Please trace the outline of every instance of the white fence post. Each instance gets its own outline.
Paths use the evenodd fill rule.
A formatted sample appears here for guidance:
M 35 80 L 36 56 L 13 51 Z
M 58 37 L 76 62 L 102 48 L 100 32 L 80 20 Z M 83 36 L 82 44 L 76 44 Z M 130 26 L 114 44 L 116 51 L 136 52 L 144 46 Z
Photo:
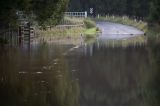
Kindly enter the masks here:
M 98 18 L 99 20 L 100 16 L 98 13 Z
M 87 18 L 87 11 L 85 11 L 85 18 Z

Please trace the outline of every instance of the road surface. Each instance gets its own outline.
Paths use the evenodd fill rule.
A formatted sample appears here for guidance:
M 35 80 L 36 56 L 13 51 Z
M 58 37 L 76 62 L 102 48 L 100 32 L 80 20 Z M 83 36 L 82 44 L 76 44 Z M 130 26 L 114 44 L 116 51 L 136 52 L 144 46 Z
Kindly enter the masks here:
M 137 36 L 144 35 L 144 32 L 141 31 L 133 27 L 125 25 L 108 22 L 106 22 L 100 21 L 102 22 L 97 22 L 97 26 L 102 30 L 102 33 L 99 37 L 99 39 L 125 39 Z

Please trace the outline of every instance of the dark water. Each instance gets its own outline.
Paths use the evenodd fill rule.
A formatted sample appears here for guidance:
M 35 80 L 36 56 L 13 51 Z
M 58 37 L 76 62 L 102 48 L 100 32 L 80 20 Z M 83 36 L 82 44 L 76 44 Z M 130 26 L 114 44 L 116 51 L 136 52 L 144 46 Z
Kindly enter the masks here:
M 148 40 L 148 43 L 137 43 L 124 46 L 120 45 L 110 46 L 106 43 L 97 43 L 97 41 L 93 42 L 95 43 L 84 45 L 86 46 L 75 47 L 72 45 L 66 45 L 44 44 L 32 45 L 30 49 L 26 48 L 15 48 L 9 49 L 5 48 L 1 48 L 0 55 L 0 106 L 159 106 L 160 92 L 160 45 L 159 41 Z

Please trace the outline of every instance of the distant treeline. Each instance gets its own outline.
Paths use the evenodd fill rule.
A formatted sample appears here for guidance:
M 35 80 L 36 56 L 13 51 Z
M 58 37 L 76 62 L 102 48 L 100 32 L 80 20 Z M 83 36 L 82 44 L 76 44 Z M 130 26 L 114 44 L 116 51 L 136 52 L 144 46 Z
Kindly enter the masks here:
M 89 8 L 94 8 L 94 15 L 100 14 L 101 15 L 121 15 L 119 16 L 126 15 L 132 17 L 137 17 L 146 18 L 146 17 L 152 21 L 159 22 L 160 24 L 160 0 L 0 0 L 0 30 L 3 29 L 7 29 L 4 27 L 7 27 L 11 25 L 16 25 L 18 17 L 17 12 L 18 11 L 23 11 L 23 12 L 29 20 L 34 14 L 34 20 L 35 20 L 41 25 L 48 25 L 46 24 L 54 25 L 58 24 L 63 16 L 63 12 L 67 11 L 66 10 L 66 7 L 68 7 L 68 11 L 88 11 L 89 13 Z M 69 6 L 68 4 L 69 1 Z
M 132 17 L 140 17 L 145 18 L 150 16 L 151 19 L 156 20 L 160 20 L 160 0 L 70 0 L 69 7 L 68 11 L 86 11 L 86 9 L 89 13 L 89 8 L 94 8 L 95 11 L 94 11 L 96 15 L 98 14 L 105 15 L 109 14 L 110 15 L 126 15 Z

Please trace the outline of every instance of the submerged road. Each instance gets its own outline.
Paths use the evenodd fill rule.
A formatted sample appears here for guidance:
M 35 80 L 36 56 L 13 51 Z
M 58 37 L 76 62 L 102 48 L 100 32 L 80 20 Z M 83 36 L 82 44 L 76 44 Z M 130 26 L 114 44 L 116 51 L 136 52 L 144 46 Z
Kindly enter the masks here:
M 102 33 L 99 37 L 99 39 L 125 39 L 137 36 L 144 35 L 144 32 L 137 29 L 133 27 L 125 25 L 108 22 L 105 22 L 101 21 L 100 22 L 96 22 L 98 27 L 102 30 Z

